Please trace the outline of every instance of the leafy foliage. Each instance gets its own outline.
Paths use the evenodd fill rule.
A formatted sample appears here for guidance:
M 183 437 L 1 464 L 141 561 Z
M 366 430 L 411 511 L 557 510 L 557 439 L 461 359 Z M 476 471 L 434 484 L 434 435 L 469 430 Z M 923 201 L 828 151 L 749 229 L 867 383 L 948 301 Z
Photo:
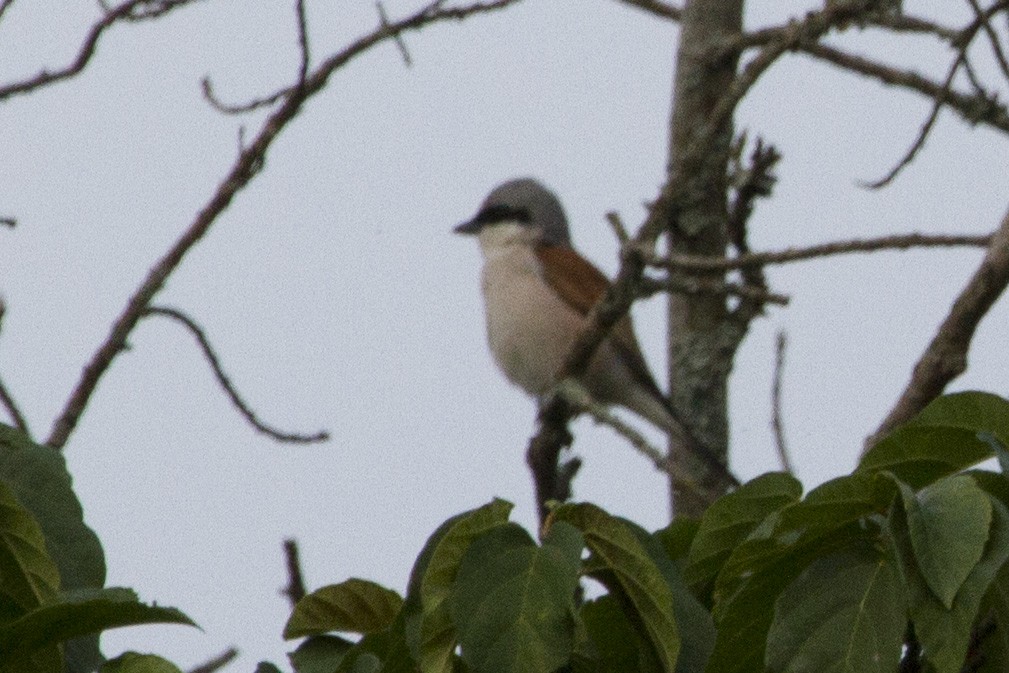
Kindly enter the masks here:
M 829 481 L 805 495 L 794 477 L 777 473 L 760 476 L 717 501 L 699 521 L 678 520 L 654 534 L 589 504 L 562 504 L 549 517 L 539 542 L 508 518 L 510 506 L 498 500 L 450 519 L 433 534 L 417 560 L 402 608 L 375 621 L 373 602 L 314 603 L 313 623 L 365 636 L 356 642 L 315 630 L 291 657 L 298 673 L 357 671 L 577 673 L 802 672 L 926 671 L 1004 671 L 1009 660 L 1009 482 L 1003 474 L 970 468 L 1002 452 L 1009 437 L 1009 402 L 985 393 L 963 393 L 939 399 L 918 418 L 870 449 L 854 473 Z M 604 592 L 590 600 L 580 600 L 579 577 L 597 580 Z M 392 595 L 369 584 L 375 596 Z M 360 628 L 365 622 L 383 630 Z
M 351 579 L 313 591 L 297 604 L 283 632 L 287 639 L 303 639 L 288 659 L 296 673 L 688 673 L 933 671 L 939 673 L 1004 671 L 1009 665 L 1009 482 L 1005 474 L 975 468 L 992 457 L 1009 466 L 1009 402 L 985 393 L 961 393 L 940 398 L 919 417 L 873 446 L 853 473 L 822 484 L 805 495 L 795 478 L 781 473 L 764 474 L 717 501 L 699 521 L 677 520 L 654 534 L 586 502 L 556 507 L 537 539 L 509 519 L 511 504 L 499 500 L 450 518 L 431 535 L 415 562 L 405 597 L 367 580 Z M 100 545 L 84 525 L 62 462 L 8 428 L 3 428 L 0 488 L 0 672 L 56 673 L 63 665 L 63 643 L 116 626 L 156 622 L 191 624 L 178 610 L 141 604 L 130 590 L 78 586 L 99 580 Z M 157 656 L 128 653 L 102 665 L 103 673 L 173 673 L 179 669 Z M 24 505 L 32 482 L 62 505 Z M 599 583 L 599 594 L 585 601 L 583 582 L 589 578 Z M 76 550 L 85 560 L 56 560 Z M 281 670 L 264 661 L 257 671 Z
M 53 449 L 35 444 L 20 431 L 0 424 L 0 672 L 5 673 L 75 673 L 94 670 L 104 661 L 98 648 L 98 633 L 109 628 L 139 624 L 162 623 L 193 624 L 184 614 L 172 608 L 144 605 L 129 589 L 102 589 L 105 574 L 104 557 L 98 538 L 83 522 L 83 515 L 61 455 Z M 161 673 L 172 669 L 156 666 L 148 659 L 120 659 L 105 663 L 108 671 Z

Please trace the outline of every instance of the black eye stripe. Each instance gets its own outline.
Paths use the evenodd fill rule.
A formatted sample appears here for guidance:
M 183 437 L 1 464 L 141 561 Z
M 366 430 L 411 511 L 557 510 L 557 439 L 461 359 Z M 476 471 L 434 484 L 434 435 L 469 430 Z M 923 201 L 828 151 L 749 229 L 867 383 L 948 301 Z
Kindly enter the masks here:
M 518 221 L 524 224 L 529 224 L 532 219 L 528 210 L 524 208 L 519 208 L 502 204 L 493 204 L 482 209 L 475 218 L 475 221 L 481 224 L 492 224 L 508 220 L 513 220 Z

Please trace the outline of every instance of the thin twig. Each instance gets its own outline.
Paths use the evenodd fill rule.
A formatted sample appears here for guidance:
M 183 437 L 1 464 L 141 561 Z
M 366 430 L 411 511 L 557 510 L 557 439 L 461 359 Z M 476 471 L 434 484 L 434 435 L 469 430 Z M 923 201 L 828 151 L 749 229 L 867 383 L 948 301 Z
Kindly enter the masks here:
M 942 84 L 915 72 L 884 65 L 859 55 L 850 54 L 836 48 L 821 44 L 808 44 L 799 46 L 799 51 L 828 62 L 845 70 L 871 77 L 882 83 L 903 88 L 917 92 L 934 100 L 940 97 L 945 97 L 945 105 L 957 111 L 963 119 L 972 124 L 985 124 L 1003 131 L 1009 131 L 1009 111 L 992 95 L 969 95 L 953 90 L 946 91 Z
M 649 460 L 657 470 L 672 477 L 677 485 L 701 497 L 705 497 L 709 495 L 694 481 L 675 471 L 668 456 L 650 443 L 645 437 L 602 404 L 593 399 L 583 385 L 571 379 L 566 379 L 557 386 L 556 390 L 576 411 L 586 413 L 598 423 L 609 427 L 624 438 L 639 453 Z
M 412 59 L 405 42 L 401 35 L 396 35 L 394 41 L 399 51 L 404 64 L 408 68 L 412 66 Z M 382 27 L 389 25 L 389 20 L 382 2 L 378 1 L 376 5 Z
M 307 24 L 307 20 L 304 0 L 296 0 L 295 4 L 297 17 L 298 37 L 300 56 L 300 63 L 297 81 L 297 86 L 303 86 L 310 68 L 310 53 Z
M 977 326 L 1009 283 L 1009 213 L 1007 213 L 996 232 L 991 236 L 986 254 L 972 277 L 961 291 L 935 335 L 915 366 L 911 379 L 893 408 L 867 443 L 867 447 L 896 427 L 912 418 L 943 392 L 948 383 L 965 371 L 970 344 Z
M 214 109 L 224 114 L 233 115 L 243 114 L 266 107 L 270 107 L 291 93 L 293 87 L 285 87 L 264 97 L 255 99 L 241 104 L 229 104 L 222 101 L 217 95 L 213 88 L 212 82 L 209 77 L 204 77 L 201 82 L 203 96 Z
M 197 0 L 129 0 L 105 13 L 102 19 L 93 24 L 84 39 L 73 62 L 67 66 L 53 71 L 44 69 L 31 78 L 5 85 L 0 86 L 0 101 L 18 94 L 23 94 L 53 83 L 70 78 L 80 73 L 88 64 L 95 52 L 99 39 L 107 29 L 119 22 L 145 20 L 159 17 Z M 154 8 L 142 11 L 148 4 Z
M 689 255 L 656 256 L 647 260 L 649 265 L 682 271 L 722 271 L 753 266 L 775 265 L 803 261 L 835 255 L 884 251 L 902 251 L 915 248 L 954 247 L 988 247 L 992 235 L 936 235 L 913 233 L 910 234 L 886 236 L 873 239 L 856 239 L 826 243 L 802 248 L 787 248 L 783 250 L 743 254 L 736 257 L 712 257 Z
M 874 181 L 861 182 L 862 186 L 872 189 L 879 189 L 890 184 L 904 168 L 910 165 L 923 147 L 926 140 L 934 127 L 940 112 L 949 97 L 952 85 L 957 72 L 966 60 L 966 44 L 960 52 L 949 69 L 946 78 L 943 83 L 940 95 L 935 98 L 929 115 L 922 125 L 916 138 L 904 155 L 891 169 L 885 176 Z
M 221 365 L 219 360 L 203 329 L 184 313 L 176 309 L 165 307 L 151 306 L 142 311 L 142 317 L 157 315 L 168 317 L 181 323 L 194 335 L 219 384 L 227 394 L 233 405 L 246 420 L 258 431 L 279 442 L 292 443 L 315 443 L 329 440 L 329 434 L 323 431 L 309 435 L 297 433 L 286 433 L 263 423 L 242 398 Z
M 703 279 L 690 276 L 671 276 L 663 279 L 656 279 L 644 276 L 640 282 L 639 291 L 643 297 L 649 297 L 659 292 L 672 292 L 691 295 L 717 295 L 734 296 L 747 299 L 759 304 L 773 304 L 787 307 L 790 301 L 790 296 L 772 292 L 762 287 L 737 283 Z
M 771 423 L 774 435 L 776 447 L 781 467 L 790 474 L 794 474 L 794 469 L 788 453 L 785 437 L 782 409 L 782 387 L 787 339 L 784 331 L 779 331 L 776 340 L 774 374 L 771 395 L 772 416 Z
M 379 27 L 328 58 L 309 75 L 303 86 L 286 96 L 281 103 L 266 119 L 254 139 L 240 154 L 225 177 L 193 221 L 171 247 L 150 270 L 111 326 L 109 333 L 84 368 L 80 378 L 52 428 L 47 443 L 55 448 L 62 448 L 74 430 L 100 380 L 115 358 L 125 347 L 128 336 L 141 318 L 143 312 L 187 254 L 203 237 L 238 193 L 244 189 L 259 171 L 274 140 L 299 113 L 306 102 L 324 87 L 334 72 L 370 49 L 404 31 L 416 30 L 437 22 L 463 19 L 478 14 L 499 10 L 514 4 L 519 0 L 494 0 L 457 7 L 441 8 L 440 1 L 436 0 L 410 15 L 385 27 Z
M 15 218 L 11 217 L 0 217 L 0 225 L 6 226 L 10 228 L 14 228 L 17 226 L 17 222 Z
M 1002 73 L 1007 78 L 1009 78 L 1009 62 L 1007 59 L 998 36 L 990 22 L 990 16 L 984 11 L 976 0 L 968 0 L 968 1 L 975 13 L 975 17 L 981 24 L 988 38 L 994 55 Z
M 238 656 L 239 652 L 237 649 L 232 647 L 210 660 L 190 670 L 189 673 L 214 673 L 220 670 L 230 663 Z
M 300 555 L 297 541 L 293 538 L 284 540 L 283 547 L 288 577 L 288 584 L 280 593 L 288 599 L 292 610 L 307 593 L 300 561 Z
M 621 247 L 629 243 L 630 238 L 624 225 L 618 213 L 614 211 L 608 211 L 605 216 L 607 221 L 610 225 Z

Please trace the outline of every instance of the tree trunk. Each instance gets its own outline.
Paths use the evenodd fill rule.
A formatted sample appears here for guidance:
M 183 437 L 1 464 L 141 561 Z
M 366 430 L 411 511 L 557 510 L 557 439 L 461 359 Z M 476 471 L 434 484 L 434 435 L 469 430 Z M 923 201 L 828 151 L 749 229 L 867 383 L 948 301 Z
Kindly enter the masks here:
M 690 0 L 683 11 L 672 102 L 668 173 L 685 180 L 686 194 L 670 223 L 671 252 L 723 256 L 728 242 L 726 176 L 733 131 L 731 119 L 720 129 L 713 150 L 700 161 L 683 161 L 694 137 L 711 118 L 711 113 L 736 73 L 737 57 L 711 62 L 711 48 L 742 32 L 743 0 Z M 735 349 L 725 349 L 728 311 L 725 296 L 672 294 L 669 300 L 668 362 L 672 404 L 690 425 L 695 436 L 726 463 L 728 454 L 727 382 Z M 699 516 L 719 493 L 721 482 L 704 464 L 673 443 L 669 448 L 676 473 L 700 487 L 700 491 L 671 480 L 671 496 L 677 514 Z

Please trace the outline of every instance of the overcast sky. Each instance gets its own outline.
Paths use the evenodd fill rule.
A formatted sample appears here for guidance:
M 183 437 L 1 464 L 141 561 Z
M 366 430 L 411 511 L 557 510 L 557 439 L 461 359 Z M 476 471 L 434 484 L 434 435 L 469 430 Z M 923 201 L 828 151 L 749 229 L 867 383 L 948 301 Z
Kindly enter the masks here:
M 516 503 L 515 520 L 530 527 L 536 519 L 523 451 L 534 424 L 534 404 L 498 374 L 485 347 L 477 245 L 450 233 L 497 182 L 520 175 L 536 176 L 560 194 L 578 247 L 610 275 L 617 269 L 617 246 L 603 213 L 615 209 L 627 224 L 638 224 L 663 178 L 676 27 L 611 0 L 529 0 L 505 12 L 407 35 L 411 69 L 390 42 L 341 70 L 273 146 L 266 167 L 180 267 L 155 302 L 184 309 L 205 327 L 234 383 L 265 421 L 291 431 L 329 430 L 331 441 L 310 447 L 279 445 L 253 431 L 229 405 L 187 331 L 160 317 L 143 322 L 101 385 L 65 452 L 86 517 L 105 545 L 111 585 L 133 586 L 144 600 L 178 606 L 205 630 L 168 626 L 122 629 L 102 638 L 107 656 L 130 648 L 164 655 L 186 669 L 234 645 L 244 657 L 231 670 L 251 670 L 260 658 L 282 664 L 290 645 L 279 638 L 288 611 L 281 540 L 296 536 L 310 588 L 361 576 L 403 591 L 413 559 L 428 535 L 445 518 L 498 496 Z M 17 397 L 36 437 L 44 438 L 90 357 L 134 288 L 207 200 L 236 155 L 240 124 L 255 130 L 262 116 L 224 117 L 201 100 L 199 80 L 209 74 L 223 99 L 239 103 L 289 83 L 298 69 L 292 1 L 208 0 L 156 22 L 121 26 L 106 35 L 88 71 L 72 81 L 0 104 L 0 215 L 17 217 L 17 229 L 0 229 L 0 289 L 9 307 L 0 338 L 0 374 Z M 885 416 L 953 298 L 980 259 L 979 251 L 930 251 L 839 258 L 769 269 L 770 288 L 793 298 L 755 323 L 734 367 L 731 396 L 733 469 L 744 479 L 778 468 L 769 423 L 774 336 L 781 329 L 790 337 L 784 395 L 788 437 L 799 477 L 809 487 L 853 468 L 863 439 Z M 799 56 L 789 56 L 774 67 L 740 109 L 737 124 L 775 144 L 784 155 L 774 200 L 760 203 L 751 225 L 751 244 L 758 250 L 902 232 L 983 233 L 995 228 L 1005 209 L 1005 139 L 944 114 L 919 160 L 885 191 L 867 192 L 855 183 L 884 175 L 916 135 L 930 105 L 915 95 L 865 82 Z M 575 484 L 576 495 L 654 529 L 667 519 L 664 480 L 611 431 L 580 419 L 574 449 L 586 462 Z M 96 11 L 94 0 L 15 3 L 0 23 L 0 79 L 7 81 L 67 62 Z M 307 0 L 313 54 L 319 60 L 377 25 L 374 3 Z M 983 321 L 960 389 L 980 388 L 1005 395 L 1006 302 Z M 836 41 L 933 74 L 944 72 L 951 53 L 927 39 L 889 40 L 845 34 Z M 637 331 L 658 378 L 664 379 L 663 301 L 636 306 Z M 751 2 L 746 25 L 752 29 L 806 11 L 801 2 Z M 386 0 L 392 18 L 418 7 L 417 1 Z M 931 3 L 906 1 L 909 13 Z

